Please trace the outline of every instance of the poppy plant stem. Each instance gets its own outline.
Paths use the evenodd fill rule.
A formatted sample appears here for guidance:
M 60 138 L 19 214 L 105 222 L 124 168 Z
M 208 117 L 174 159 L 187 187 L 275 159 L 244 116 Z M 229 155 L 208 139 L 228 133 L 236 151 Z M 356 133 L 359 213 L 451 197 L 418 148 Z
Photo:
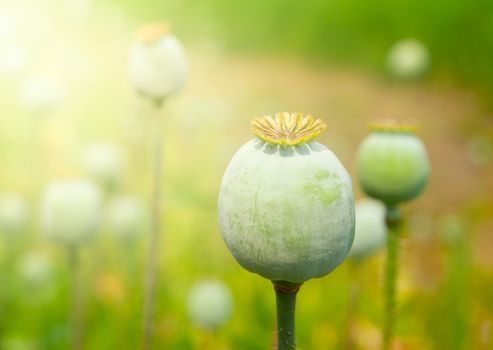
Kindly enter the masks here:
M 80 253 L 78 245 L 72 245 L 68 247 L 69 259 L 69 265 L 71 277 L 71 311 L 70 320 L 71 334 L 72 350 L 80 350 L 83 346 L 83 325 L 82 320 L 83 316 L 82 299 L 81 273 L 80 264 Z
M 153 167 L 151 195 L 151 234 L 144 278 L 143 312 L 142 339 L 142 350 L 148 350 L 152 348 L 152 341 L 154 328 L 155 304 L 157 265 L 157 259 L 158 249 L 161 238 L 161 228 L 162 223 L 161 210 L 162 175 L 163 169 L 162 158 L 163 152 L 162 147 L 163 139 L 163 135 L 160 117 L 160 113 L 162 108 L 162 102 L 160 101 L 153 104 L 154 114 L 152 122 L 156 123 L 150 132 L 154 133 L 152 149 L 153 157 Z
M 384 313 L 384 319 L 382 343 L 382 350 L 386 350 L 390 349 L 394 331 L 396 312 L 396 284 L 398 273 L 399 244 L 401 223 L 401 218 L 399 210 L 395 207 L 387 207 L 386 222 L 388 228 L 387 247 L 387 256 L 385 268 L 384 297 L 385 308 Z
M 295 335 L 295 315 L 296 297 L 301 285 L 293 284 L 289 284 L 285 282 L 277 283 L 279 282 L 274 282 L 274 288 L 276 296 L 277 316 L 277 330 L 278 346 L 277 350 L 296 350 Z
M 352 332 L 353 319 L 357 310 L 357 306 L 359 294 L 359 273 L 361 261 L 357 260 L 349 260 L 349 285 L 348 292 L 347 311 L 346 318 L 344 324 L 343 338 L 341 344 L 342 347 L 347 350 L 351 350 L 355 348 Z

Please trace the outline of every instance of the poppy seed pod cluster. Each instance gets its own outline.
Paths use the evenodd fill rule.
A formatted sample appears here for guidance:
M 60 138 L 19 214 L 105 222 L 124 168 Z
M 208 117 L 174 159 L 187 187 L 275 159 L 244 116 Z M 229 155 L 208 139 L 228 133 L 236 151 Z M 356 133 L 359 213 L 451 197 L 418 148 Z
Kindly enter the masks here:
M 131 49 L 129 66 L 130 78 L 135 88 L 139 93 L 148 98 L 156 101 L 160 101 L 164 98 L 177 92 L 184 86 L 187 74 L 187 65 L 184 50 L 178 39 L 169 33 L 168 26 L 162 23 L 150 24 L 141 28 Z
M 230 318 L 232 313 L 233 303 L 231 293 L 228 287 L 223 282 L 212 280 L 198 282 L 189 292 L 187 303 L 188 315 L 195 324 L 208 330 L 215 330 Z
M 246 269 L 273 281 L 282 281 L 299 284 L 312 278 L 324 276 L 342 263 L 349 251 L 354 238 L 354 202 L 351 180 L 345 168 L 329 149 L 312 139 L 326 128 L 323 122 L 298 113 L 286 113 L 252 119 L 252 131 L 257 137 L 243 145 L 231 160 L 223 177 L 218 202 L 219 224 L 223 239 L 236 260 Z
M 354 259 L 361 260 L 367 257 L 379 249 L 384 247 L 386 242 L 387 230 L 385 222 L 385 206 L 379 201 L 368 199 L 363 199 L 356 202 L 355 209 L 356 216 L 355 235 L 354 241 L 349 255 Z
M 75 245 L 91 239 L 97 234 L 100 222 L 102 198 L 100 191 L 92 182 L 84 180 L 61 180 L 50 184 L 44 192 L 41 205 L 41 225 L 42 233 L 48 238 L 59 243 L 70 245 Z
M 363 141 L 358 150 L 357 159 L 357 172 L 363 190 L 370 196 L 383 202 L 388 206 L 393 206 L 412 199 L 419 195 L 423 190 L 429 177 L 430 167 L 426 150 L 424 144 L 414 133 L 414 126 L 402 124 L 389 120 L 382 123 L 374 125 L 371 134 Z

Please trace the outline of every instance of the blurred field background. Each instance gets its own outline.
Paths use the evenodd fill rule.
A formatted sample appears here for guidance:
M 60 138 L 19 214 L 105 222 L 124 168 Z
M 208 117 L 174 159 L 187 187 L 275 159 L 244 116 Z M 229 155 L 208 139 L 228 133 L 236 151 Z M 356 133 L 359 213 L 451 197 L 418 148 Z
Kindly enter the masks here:
M 20 196 L 26 203 L 25 224 L 14 234 L 0 232 L 0 338 L 2 350 L 69 349 L 70 274 L 65 250 L 41 237 L 39 226 L 39 200 L 45 185 L 54 180 L 89 176 L 84 166 L 84 150 L 98 142 L 113 145 L 121 151 L 123 160 L 116 187 L 104 188 L 106 204 L 117 194 L 134 195 L 146 204 L 150 197 L 150 111 L 132 90 L 127 75 L 128 52 L 136 29 L 145 22 L 165 19 L 171 23 L 173 33 L 183 41 L 189 60 L 189 81 L 182 93 L 166 101 L 163 122 L 165 128 L 163 238 L 161 247 L 156 318 L 155 349 L 267 349 L 273 347 L 275 306 L 271 283 L 238 267 L 223 243 L 216 224 L 216 203 L 221 177 L 233 153 L 250 138 L 249 118 L 281 111 L 301 111 L 324 119 L 329 128 L 318 139 L 332 149 L 350 171 L 358 198 L 362 197 L 354 172 L 355 152 L 374 118 L 392 117 L 419 121 L 418 135 L 427 143 L 433 171 L 427 190 L 418 200 L 405 207 L 407 222 L 401 264 L 396 349 L 493 349 L 493 121 L 491 99 L 493 92 L 493 2 L 453 0 L 378 3 L 374 1 L 177 1 L 1 0 L 0 5 L 0 194 Z M 126 243 L 113 236 L 104 219 L 97 240 L 83 246 L 83 277 L 85 349 L 136 349 L 140 340 L 142 268 L 149 235 L 144 224 L 138 238 Z M 300 349 L 343 349 L 347 327 L 359 349 L 378 349 L 382 309 L 381 275 L 383 258 L 382 252 L 356 267 L 346 262 L 326 278 L 306 282 L 299 293 L 297 315 L 298 344 Z M 195 326 L 187 314 L 187 295 L 194 284 L 205 279 L 219 279 L 230 287 L 234 302 L 232 318 L 213 333 Z M 397 40 L 415 37 L 428 47 L 432 63 L 425 77 L 416 81 L 399 82 L 386 74 L 385 61 L 388 50 Z M 55 108 L 33 109 L 26 94 L 26 82 L 37 76 L 49 77 L 57 87 Z M 34 251 L 46 255 L 51 267 L 31 274 L 23 266 L 26 255 Z M 359 296 L 349 327 L 346 313 L 351 285 L 358 284 Z

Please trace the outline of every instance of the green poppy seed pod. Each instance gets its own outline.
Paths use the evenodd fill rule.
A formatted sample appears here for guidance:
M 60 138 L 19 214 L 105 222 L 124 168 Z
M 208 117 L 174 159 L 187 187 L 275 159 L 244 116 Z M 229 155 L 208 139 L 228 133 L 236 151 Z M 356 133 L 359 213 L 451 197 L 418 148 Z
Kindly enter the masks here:
M 312 278 L 324 276 L 340 265 L 347 255 L 354 237 L 354 199 L 350 177 L 342 164 L 328 148 L 312 139 L 326 128 L 323 122 L 301 114 L 290 114 L 285 112 L 276 114 L 275 118 L 268 116 L 252 120 L 252 129 L 257 138 L 248 142 L 234 155 L 223 177 L 218 202 L 219 224 L 223 239 L 236 260 L 246 269 L 274 281 L 301 283 Z
M 467 230 L 467 223 L 465 219 L 460 216 L 456 214 L 448 214 L 440 218 L 438 222 L 438 233 L 439 237 L 444 243 L 448 244 L 452 244 L 460 242 L 466 234 Z
M 423 191 L 429 177 L 430 167 L 425 147 L 421 140 L 414 134 L 412 125 L 402 125 L 390 120 L 375 126 L 371 134 L 363 141 L 358 150 L 357 157 L 357 171 L 360 183 L 365 193 L 374 198 L 382 201 L 389 207 L 413 199 Z
M 368 199 L 363 199 L 356 202 L 355 208 L 356 220 L 354 241 L 349 255 L 356 260 L 361 260 L 367 257 L 379 249 L 385 246 L 387 233 L 385 218 L 386 210 L 384 205 L 379 201 Z
M 220 281 L 209 280 L 197 283 L 189 292 L 187 303 L 187 309 L 190 319 L 197 325 L 209 330 L 215 330 L 227 321 L 231 317 L 233 305 L 232 296 L 228 287 Z

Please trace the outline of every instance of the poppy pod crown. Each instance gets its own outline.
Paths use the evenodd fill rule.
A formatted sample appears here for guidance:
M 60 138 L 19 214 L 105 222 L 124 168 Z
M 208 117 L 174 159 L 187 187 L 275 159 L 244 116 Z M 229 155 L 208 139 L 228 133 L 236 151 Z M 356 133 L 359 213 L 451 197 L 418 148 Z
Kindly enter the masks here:
M 164 22 L 159 22 L 155 23 L 150 23 L 143 26 L 139 28 L 136 34 L 136 40 L 143 43 L 150 44 L 154 43 L 162 37 L 170 33 L 170 27 L 168 23 Z
M 258 137 L 264 141 L 285 146 L 293 146 L 313 140 L 317 136 L 326 129 L 326 124 L 320 119 L 315 119 L 310 115 L 305 116 L 301 113 L 295 113 L 282 112 L 276 113 L 274 117 L 268 115 L 258 118 L 253 118 L 251 122 L 251 128 L 253 133 Z

